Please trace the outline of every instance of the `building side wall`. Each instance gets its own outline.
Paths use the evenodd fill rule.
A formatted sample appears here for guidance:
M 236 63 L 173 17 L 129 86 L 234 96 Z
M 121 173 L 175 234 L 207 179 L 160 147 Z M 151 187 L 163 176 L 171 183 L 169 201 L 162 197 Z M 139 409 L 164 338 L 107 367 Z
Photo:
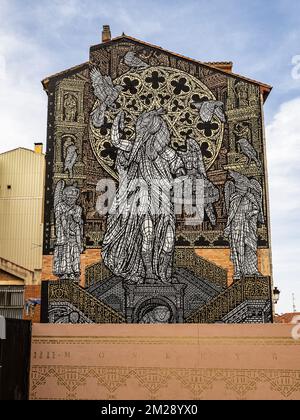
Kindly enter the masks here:
M 230 171 L 236 171 L 258 184 L 262 192 L 262 211 L 265 221 L 257 224 L 257 246 L 258 270 L 264 276 L 272 276 L 269 228 L 270 224 L 264 140 L 264 127 L 260 85 L 256 83 L 218 70 L 150 46 L 143 46 L 136 42 L 125 39 L 91 48 L 89 62 L 82 66 L 52 77 L 47 85 L 48 96 L 47 165 L 44 230 L 42 280 L 55 280 L 53 273 L 53 258 L 56 248 L 57 221 L 55 215 L 55 202 L 62 185 L 78 188 L 80 194 L 76 204 L 82 209 L 84 230 L 83 245 L 84 251 L 81 256 L 81 285 L 85 285 L 85 271 L 87 267 L 100 261 L 101 248 L 106 230 L 106 218 L 95 209 L 101 193 L 97 187 L 99 181 L 104 179 L 117 180 L 116 167 L 116 151 L 111 142 L 111 128 L 118 109 L 122 109 L 128 117 L 127 138 L 133 139 L 136 118 L 144 112 L 160 106 L 165 110 L 164 118 L 170 130 L 170 147 L 178 151 L 183 150 L 189 137 L 196 139 L 199 143 L 208 178 L 218 191 L 220 199 L 213 204 L 215 224 L 206 213 L 203 223 L 197 226 L 189 226 L 184 215 L 176 217 L 176 248 L 193 248 L 198 255 L 226 270 L 228 286 L 233 283 L 234 272 L 228 237 L 224 233 L 229 218 L 226 197 Z M 122 87 L 115 109 L 107 109 L 104 122 L 99 130 L 93 126 L 91 114 L 98 107 L 89 71 L 94 68 L 110 77 L 115 85 Z M 209 100 L 222 101 L 226 117 L 223 122 L 215 118 L 205 125 L 192 105 L 194 101 Z M 125 64 L 123 59 L 129 50 L 147 62 L 147 68 L 136 72 Z M 240 150 L 239 143 L 242 139 L 246 140 L 258 155 L 256 160 L 250 160 L 245 151 Z M 70 145 L 76 149 L 76 159 L 71 172 L 66 166 Z
M 17 150 L 0 155 L 0 256 L 4 260 L 21 267 L 29 271 L 41 271 L 42 265 L 43 218 L 44 177 L 45 169 L 45 162 L 44 155 L 35 153 L 24 149 L 17 149 Z

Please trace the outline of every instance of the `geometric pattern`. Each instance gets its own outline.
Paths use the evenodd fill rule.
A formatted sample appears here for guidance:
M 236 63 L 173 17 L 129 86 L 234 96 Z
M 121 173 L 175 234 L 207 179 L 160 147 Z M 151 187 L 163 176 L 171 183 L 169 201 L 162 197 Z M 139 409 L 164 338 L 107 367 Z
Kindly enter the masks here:
M 104 397 L 98 399 L 109 399 L 120 388 L 126 386 L 129 381 L 136 380 L 152 400 L 158 399 L 163 388 L 167 388 L 169 383 L 173 380 L 179 381 L 181 387 L 189 393 L 191 399 L 200 400 L 206 391 L 212 391 L 214 385 L 218 382 L 223 384 L 225 390 L 238 399 L 247 399 L 248 394 L 258 390 L 261 385 L 267 386 L 282 399 L 299 399 L 300 393 L 300 370 L 264 369 L 253 370 L 249 369 L 213 369 L 197 368 L 193 369 L 163 368 L 151 367 L 147 368 L 133 367 L 102 367 L 96 366 L 90 367 L 46 366 L 33 366 L 32 373 L 31 399 L 38 399 L 36 391 L 40 386 L 45 385 L 50 378 L 55 379 L 57 387 L 63 387 L 66 399 L 73 399 L 80 391 L 80 387 L 86 386 L 88 379 L 96 380 L 99 394 Z
M 175 325 L 171 326 L 135 325 L 68 325 L 41 324 L 33 326 L 30 399 L 45 399 L 136 400 L 213 399 L 217 398 L 238 399 L 300 399 L 300 340 L 294 340 L 291 336 L 292 326 L 288 325 Z
M 116 110 L 107 110 L 106 114 L 105 127 L 110 127 L 115 117 L 121 109 L 126 112 L 126 133 L 128 137 L 134 137 L 134 127 L 140 114 L 153 109 L 163 107 L 166 112 L 165 119 L 170 130 L 173 147 L 184 146 L 187 136 L 197 139 L 202 148 L 206 146 L 206 153 L 204 157 L 205 166 L 209 168 L 217 157 L 220 150 L 224 131 L 224 126 L 214 117 L 209 135 L 206 135 L 205 126 L 201 121 L 198 110 L 192 104 L 192 100 L 215 100 L 214 96 L 206 86 L 194 77 L 183 71 L 166 67 L 152 67 L 141 72 L 129 72 L 114 80 L 114 84 L 123 87 L 116 103 Z M 98 161 L 113 177 L 118 178 L 112 168 L 115 162 L 110 156 L 104 153 L 111 141 L 110 136 L 110 130 L 105 128 L 97 129 L 90 122 L 90 139 L 93 150 Z M 95 106 L 99 106 L 99 101 L 96 101 Z
M 45 85 L 50 98 L 47 145 L 47 179 L 45 203 L 45 216 L 44 255 L 54 254 L 54 275 L 60 279 L 56 286 L 49 282 L 49 308 L 53 322 L 80 323 L 86 322 L 103 323 L 146 322 L 193 323 L 271 322 L 272 308 L 270 278 L 259 276 L 257 248 L 269 248 L 268 233 L 268 207 L 265 177 L 261 84 L 129 38 L 124 36 L 104 45 L 91 47 L 88 63 L 49 78 Z M 196 228 L 187 224 L 185 212 L 165 224 L 159 235 L 155 225 L 153 234 L 159 244 L 146 251 L 132 240 L 124 242 L 127 253 L 132 256 L 133 266 L 139 270 L 130 270 L 130 275 L 114 268 L 123 266 L 118 254 L 107 250 L 107 238 L 114 251 L 114 244 L 106 218 L 96 207 L 100 197 L 99 179 L 118 179 L 118 168 L 124 164 L 119 155 L 120 142 L 125 142 L 130 149 L 135 142 L 134 138 L 149 142 L 155 139 L 170 149 L 166 155 L 161 151 L 156 157 L 170 178 L 184 174 L 189 177 L 202 176 L 206 182 L 205 197 L 211 201 L 205 208 L 203 222 Z M 201 297 L 207 290 L 196 290 L 195 296 L 189 284 L 196 279 L 182 275 L 180 279 L 181 291 L 152 287 L 148 304 L 147 293 L 141 288 L 129 290 L 124 283 L 121 299 L 115 292 L 120 289 L 111 276 L 103 287 L 113 284 L 113 290 L 101 296 L 102 285 L 94 284 L 103 281 L 103 263 L 86 268 L 86 284 L 81 256 L 87 248 L 102 250 L 105 264 L 118 276 L 140 286 L 151 279 L 151 269 L 153 264 L 159 280 L 171 280 L 171 258 L 174 253 L 164 249 L 155 259 L 151 253 L 167 243 L 178 251 L 196 248 L 209 248 L 217 250 L 231 249 L 231 258 L 236 269 L 238 262 L 241 266 L 234 279 L 241 280 L 209 301 Z M 226 269 L 182 254 L 183 262 L 179 265 L 175 254 L 175 266 L 183 272 L 190 262 L 204 289 L 211 278 L 221 286 L 227 281 Z M 148 217 L 140 228 L 133 229 L 146 244 L 152 228 Z M 141 130 L 143 117 L 147 123 L 150 110 L 154 125 L 151 132 L 148 123 L 149 139 Z M 143 169 L 152 162 L 152 154 L 147 152 L 138 164 Z M 141 305 L 135 300 L 134 306 L 129 305 L 131 294 L 140 297 L 144 293 Z M 237 192 L 240 186 L 250 188 L 247 198 Z M 199 174 L 194 173 L 200 155 L 204 165 Z M 252 222 L 250 236 L 241 235 L 249 228 L 248 215 Z M 156 132 L 156 119 L 165 128 Z M 238 174 L 244 183 L 239 184 L 232 174 Z M 148 176 L 151 182 L 156 172 L 150 170 Z M 84 287 L 74 284 L 81 277 Z M 97 287 L 97 295 L 90 290 L 91 285 Z M 136 257 L 132 251 L 131 244 L 138 250 Z M 116 247 L 123 254 L 121 241 Z M 200 153 L 195 161 L 193 151 Z M 110 256 L 110 266 L 106 258 L 107 251 Z M 260 217 L 254 215 L 257 206 Z M 173 281 L 178 280 L 178 269 Z M 241 262 L 247 255 L 247 264 Z M 181 160 L 184 168 L 177 167 Z M 258 293 L 253 289 L 262 286 Z M 172 156 L 172 168 L 168 163 Z M 135 314 L 137 307 L 142 310 Z

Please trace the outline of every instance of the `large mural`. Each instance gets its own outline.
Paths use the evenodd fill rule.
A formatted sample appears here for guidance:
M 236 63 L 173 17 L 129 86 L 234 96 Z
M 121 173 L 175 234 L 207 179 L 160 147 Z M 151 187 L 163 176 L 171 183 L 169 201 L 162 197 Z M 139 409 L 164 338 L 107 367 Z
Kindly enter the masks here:
M 271 322 L 272 318 L 271 287 L 270 278 L 259 271 L 258 249 L 269 249 L 267 192 L 266 187 L 262 110 L 263 85 L 235 75 L 212 65 L 195 62 L 127 37 L 123 36 L 112 41 L 91 48 L 89 62 L 47 79 L 46 86 L 49 96 L 46 200 L 44 254 L 52 256 L 52 272 L 58 281 L 49 281 L 44 289 L 44 320 L 51 322 L 108 323 Z M 218 250 L 219 254 L 229 249 L 234 273 L 230 280 L 227 268 L 197 254 L 196 249 Z M 90 264 L 85 264 L 85 256 L 98 249 L 99 259 Z

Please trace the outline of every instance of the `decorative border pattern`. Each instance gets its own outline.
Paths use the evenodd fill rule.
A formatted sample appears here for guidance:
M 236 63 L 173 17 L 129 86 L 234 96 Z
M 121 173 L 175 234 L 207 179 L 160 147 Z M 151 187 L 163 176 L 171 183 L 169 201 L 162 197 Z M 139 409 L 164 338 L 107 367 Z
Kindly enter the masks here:
M 153 367 L 148 368 L 138 367 L 120 367 L 116 366 L 108 367 L 91 366 L 87 367 L 81 366 L 33 366 L 32 370 L 31 399 L 43 399 L 38 397 L 37 391 L 40 386 L 46 385 L 47 381 L 55 379 L 57 387 L 63 387 L 67 399 L 80 399 L 77 395 L 81 387 L 87 386 L 87 379 L 97 380 L 97 386 L 105 389 L 106 393 L 101 392 L 101 399 L 116 399 L 114 394 L 122 387 L 127 386 L 128 381 L 137 380 L 139 384 L 148 394 L 150 399 L 158 399 L 161 391 L 167 388 L 170 381 L 175 379 L 180 383 L 180 387 L 188 391 L 193 399 L 201 399 L 206 391 L 211 391 L 215 382 L 225 382 L 224 390 L 233 392 L 236 398 L 246 398 L 251 392 L 256 391 L 261 384 L 267 384 L 274 393 L 279 393 L 283 399 L 299 398 L 300 386 L 300 370 L 264 369 L 196 369 L 161 368 Z

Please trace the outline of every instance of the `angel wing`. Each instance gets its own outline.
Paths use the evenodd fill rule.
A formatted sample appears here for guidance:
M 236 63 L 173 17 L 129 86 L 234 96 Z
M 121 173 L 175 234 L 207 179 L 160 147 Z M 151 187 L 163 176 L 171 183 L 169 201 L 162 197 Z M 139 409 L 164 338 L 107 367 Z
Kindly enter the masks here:
M 104 104 L 99 105 L 101 106 L 96 107 L 94 111 L 92 111 L 91 116 L 93 124 L 96 128 L 101 128 L 104 122 L 105 117 L 106 105 Z
M 219 102 L 219 106 L 216 107 L 215 111 L 215 115 L 219 118 L 221 122 L 225 123 L 226 122 L 226 118 L 224 110 L 224 104 L 221 102 Z
M 62 194 L 65 187 L 65 182 L 64 180 L 60 180 L 56 185 L 54 196 L 54 210 L 61 201 L 62 199 Z
M 224 103 L 220 101 L 210 100 L 211 101 L 207 101 L 199 103 L 194 103 L 195 107 L 199 110 L 199 114 L 202 121 L 205 123 L 211 122 L 214 115 L 216 115 L 222 122 L 226 122 L 226 117 L 224 111 Z
M 230 199 L 231 195 L 235 192 L 235 185 L 233 181 L 227 181 L 225 185 L 225 190 L 224 188 L 225 196 L 225 203 L 227 214 L 229 214 L 230 204 Z
M 101 73 L 97 68 L 93 68 L 90 73 L 91 78 L 95 96 L 103 102 L 105 102 L 107 95 L 106 89 L 107 83 Z
M 103 79 L 103 83 L 105 91 L 107 94 L 107 96 L 111 96 L 115 89 L 115 88 L 113 84 L 112 80 L 110 76 L 105 76 Z
M 261 185 L 257 180 L 253 179 L 249 181 L 251 182 L 250 183 L 253 187 L 251 190 L 254 196 L 255 197 L 259 207 L 259 214 L 258 219 L 259 223 L 263 224 L 265 223 L 263 211 L 263 205 L 262 207 L 263 201 L 263 191 Z
M 111 86 L 109 87 L 114 88 L 114 86 L 112 80 L 110 76 L 106 76 L 105 75 L 104 80 L 107 86 Z

